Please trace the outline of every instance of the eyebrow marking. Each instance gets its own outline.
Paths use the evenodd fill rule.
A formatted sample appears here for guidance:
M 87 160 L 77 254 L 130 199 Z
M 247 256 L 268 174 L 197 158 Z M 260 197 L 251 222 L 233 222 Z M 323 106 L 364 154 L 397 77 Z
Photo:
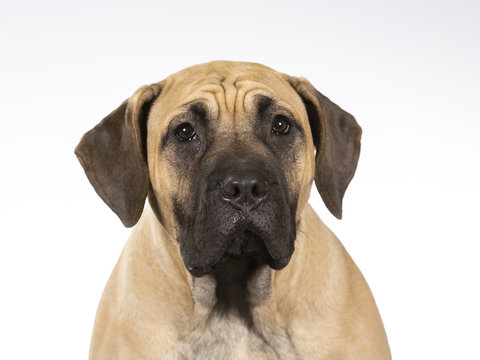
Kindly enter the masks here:
M 192 113 L 201 119 L 206 119 L 207 117 L 207 110 L 204 103 L 200 101 L 196 101 L 198 102 L 191 103 L 188 107 L 188 111 Z
M 258 95 L 257 98 L 258 98 L 257 103 L 257 112 L 259 116 L 262 116 L 266 114 L 266 112 L 274 106 L 274 100 L 271 98 L 264 95 Z

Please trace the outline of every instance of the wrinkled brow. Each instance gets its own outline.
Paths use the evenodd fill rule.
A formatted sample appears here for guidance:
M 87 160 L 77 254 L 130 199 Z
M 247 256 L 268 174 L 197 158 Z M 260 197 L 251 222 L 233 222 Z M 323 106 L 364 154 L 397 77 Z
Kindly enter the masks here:
M 257 117 L 261 118 L 266 115 L 274 113 L 278 113 L 282 115 L 286 116 L 294 121 L 294 115 L 288 110 L 282 106 L 279 105 L 275 100 L 270 97 L 263 95 L 256 95 L 256 105 Z
M 262 117 L 275 107 L 275 103 L 273 99 L 264 95 L 257 95 L 256 98 L 257 116 Z
M 188 111 L 197 117 L 197 118 L 206 120 L 207 118 L 207 110 L 206 106 L 203 101 L 196 101 L 192 103 L 191 103 L 186 106 L 187 110 Z

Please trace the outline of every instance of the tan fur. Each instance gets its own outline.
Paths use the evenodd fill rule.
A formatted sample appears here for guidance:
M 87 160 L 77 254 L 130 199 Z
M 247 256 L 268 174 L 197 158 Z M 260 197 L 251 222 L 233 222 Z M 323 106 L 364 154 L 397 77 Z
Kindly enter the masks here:
M 155 85 L 155 91 L 161 87 L 161 95 L 152 104 L 148 124 L 147 159 L 149 174 L 154 194 L 159 204 L 158 215 L 147 205 L 134 229 L 108 282 L 97 312 L 90 353 L 90 359 L 354 359 L 383 360 L 391 358 L 386 335 L 372 295 L 360 272 L 336 237 L 321 221 L 307 202 L 315 172 L 314 146 L 306 111 L 301 99 L 284 75 L 257 64 L 213 62 L 184 70 Z M 253 107 L 253 98 L 257 93 L 273 97 L 296 117 L 305 131 L 306 141 L 302 155 L 286 175 L 289 189 L 299 192 L 297 216 L 298 229 L 293 258 L 284 269 L 276 271 L 266 267 L 249 283 L 252 323 L 247 325 L 235 312 L 220 316 L 212 311 L 215 300 L 215 280 L 206 276 L 193 280 L 183 263 L 176 237 L 179 226 L 173 215 L 172 193 L 178 194 L 188 202 L 191 180 L 179 176 L 175 168 L 159 150 L 159 146 L 171 120 L 182 112 L 182 106 L 198 99 L 206 99 L 209 113 L 217 120 L 216 129 L 226 147 L 234 140 L 227 136 L 233 129 L 244 134 L 244 142 L 254 145 L 249 134 Z M 150 89 L 146 87 L 141 89 L 130 99 L 132 103 Z

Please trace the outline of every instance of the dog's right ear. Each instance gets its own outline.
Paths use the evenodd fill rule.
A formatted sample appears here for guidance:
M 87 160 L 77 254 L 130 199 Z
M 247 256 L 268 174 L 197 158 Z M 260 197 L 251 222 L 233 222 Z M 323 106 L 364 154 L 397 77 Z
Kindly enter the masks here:
M 130 227 L 136 224 L 143 211 L 146 197 L 150 187 L 146 155 L 146 124 L 150 106 L 160 93 L 162 88 L 162 83 L 142 87 L 96 126 L 85 134 L 76 148 L 75 152 L 90 182 L 97 193 L 104 201 L 119 217 L 126 227 Z

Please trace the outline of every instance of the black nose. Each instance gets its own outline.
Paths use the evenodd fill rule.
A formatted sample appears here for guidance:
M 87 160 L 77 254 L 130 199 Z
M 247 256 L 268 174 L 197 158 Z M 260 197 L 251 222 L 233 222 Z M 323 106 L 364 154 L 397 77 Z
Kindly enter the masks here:
M 220 183 L 221 187 L 223 198 L 232 204 L 236 209 L 251 210 L 255 208 L 264 200 L 267 195 L 267 181 L 260 173 L 253 171 L 238 171 L 230 174 Z

